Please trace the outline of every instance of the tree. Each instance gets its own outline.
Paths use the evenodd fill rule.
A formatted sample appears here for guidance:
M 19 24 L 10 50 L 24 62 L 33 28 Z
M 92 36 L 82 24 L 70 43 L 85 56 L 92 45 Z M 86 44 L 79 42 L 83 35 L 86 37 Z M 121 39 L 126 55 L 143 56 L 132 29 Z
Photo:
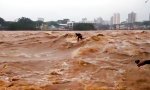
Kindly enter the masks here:
M 91 23 L 76 23 L 75 25 L 74 23 L 73 29 L 76 30 L 95 30 L 95 28 L 93 24 Z
M 142 22 L 135 22 L 132 24 L 140 26 L 142 25 Z
M 18 23 L 26 24 L 34 22 L 30 19 L 25 17 L 22 17 L 18 19 Z
M 7 22 L 7 29 L 10 30 L 18 30 L 19 28 L 19 24 L 16 22 Z
M 36 23 L 30 19 L 25 17 L 21 17 L 23 18 L 19 18 L 17 22 L 7 22 L 6 26 L 7 24 L 7 28 L 5 29 L 14 30 L 35 30 L 36 28 Z
M 55 21 L 51 21 L 46 23 L 50 26 L 52 25 L 56 27 L 59 27 L 59 24 Z
M 31 19 L 24 17 L 20 18 L 19 18 L 17 23 L 14 25 L 16 25 L 16 29 L 25 30 L 32 30 L 36 29 L 36 23 L 34 23 Z
M 143 25 L 147 27 L 146 28 L 147 30 L 149 25 L 150 27 L 150 21 L 145 21 L 144 20 Z
M 0 17 L 0 29 L 4 29 L 5 20 L 4 19 Z
M 0 17 L 0 24 L 4 24 L 5 22 L 5 20 L 4 19 Z
M 40 29 L 41 25 L 45 22 L 41 21 L 35 21 L 36 27 L 36 29 Z

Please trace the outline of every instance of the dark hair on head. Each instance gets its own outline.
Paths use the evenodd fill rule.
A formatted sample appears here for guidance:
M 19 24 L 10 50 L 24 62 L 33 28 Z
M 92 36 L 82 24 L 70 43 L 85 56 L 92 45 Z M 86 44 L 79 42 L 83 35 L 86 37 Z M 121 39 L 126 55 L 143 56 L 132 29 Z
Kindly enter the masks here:
M 140 61 L 141 60 L 135 60 L 135 62 L 137 65 Z

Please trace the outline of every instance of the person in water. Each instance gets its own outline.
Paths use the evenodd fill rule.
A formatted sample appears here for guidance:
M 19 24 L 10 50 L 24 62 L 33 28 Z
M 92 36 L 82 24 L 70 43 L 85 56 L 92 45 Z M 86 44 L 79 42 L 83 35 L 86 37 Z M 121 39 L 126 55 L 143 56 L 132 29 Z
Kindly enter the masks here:
M 83 37 L 81 33 L 75 33 L 76 37 L 77 37 L 77 41 L 82 40 L 83 40 Z

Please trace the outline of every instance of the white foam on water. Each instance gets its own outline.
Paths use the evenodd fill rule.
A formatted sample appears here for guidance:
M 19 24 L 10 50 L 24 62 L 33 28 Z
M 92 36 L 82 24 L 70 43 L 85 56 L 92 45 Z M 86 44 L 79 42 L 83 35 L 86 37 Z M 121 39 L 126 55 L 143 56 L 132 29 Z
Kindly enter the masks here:
M 68 38 L 67 37 L 66 42 L 74 43 L 77 43 L 77 40 L 74 38 Z
M 119 74 L 123 74 L 125 71 L 126 70 L 120 69 L 118 71 Z
M 50 52 L 46 52 L 42 53 L 34 54 L 33 56 L 37 58 L 42 57 L 48 57 L 52 55 L 52 53 Z
M 80 50 L 80 48 L 77 49 L 72 52 L 72 58 L 78 57 Z
M 21 53 L 13 56 L 20 57 L 31 58 L 32 56 L 28 54 L 24 53 Z
M 68 70 L 70 66 L 68 63 L 64 62 L 62 64 L 62 68 Z

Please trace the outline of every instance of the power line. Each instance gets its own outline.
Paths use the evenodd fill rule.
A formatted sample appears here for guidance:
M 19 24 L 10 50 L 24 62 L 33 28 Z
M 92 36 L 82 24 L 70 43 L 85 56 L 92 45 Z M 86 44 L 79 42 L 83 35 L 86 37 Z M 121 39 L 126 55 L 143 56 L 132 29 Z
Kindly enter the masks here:
M 146 3 L 150 0 L 146 0 L 145 3 Z

